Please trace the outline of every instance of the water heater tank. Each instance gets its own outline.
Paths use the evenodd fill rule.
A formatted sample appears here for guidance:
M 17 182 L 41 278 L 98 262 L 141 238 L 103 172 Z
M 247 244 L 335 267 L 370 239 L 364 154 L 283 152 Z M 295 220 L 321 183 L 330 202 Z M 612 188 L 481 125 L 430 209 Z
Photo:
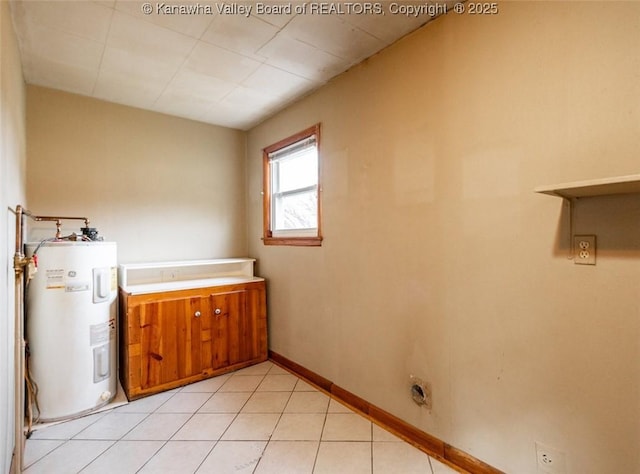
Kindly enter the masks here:
M 38 388 L 37 399 L 41 421 L 54 421 L 82 415 L 108 403 L 117 393 L 117 250 L 114 242 L 57 242 L 31 243 L 26 244 L 26 254 L 32 256 L 37 247 L 38 270 L 27 289 L 26 324 L 26 335 L 29 351 L 29 366 L 31 377 Z

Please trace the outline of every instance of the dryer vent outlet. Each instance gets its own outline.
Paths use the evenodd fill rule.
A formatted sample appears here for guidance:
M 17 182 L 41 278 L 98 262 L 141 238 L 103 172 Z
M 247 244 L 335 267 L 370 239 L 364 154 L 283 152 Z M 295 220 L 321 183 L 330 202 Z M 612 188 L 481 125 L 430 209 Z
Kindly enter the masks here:
M 410 377 L 410 389 L 411 395 L 413 400 L 417 405 L 422 406 L 430 410 L 432 405 L 431 400 L 431 391 L 428 385 L 421 379 L 412 375 Z

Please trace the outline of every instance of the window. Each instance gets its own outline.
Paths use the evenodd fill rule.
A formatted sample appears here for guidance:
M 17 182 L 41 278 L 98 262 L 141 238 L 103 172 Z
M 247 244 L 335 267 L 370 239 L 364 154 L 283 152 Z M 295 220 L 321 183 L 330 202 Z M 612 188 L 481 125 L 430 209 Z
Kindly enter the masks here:
M 263 153 L 264 191 L 263 213 L 264 221 L 264 236 L 263 240 L 266 245 L 293 245 L 320 246 L 322 240 L 320 223 L 321 217 L 319 171 L 319 149 L 320 125 L 318 124 L 264 149 Z

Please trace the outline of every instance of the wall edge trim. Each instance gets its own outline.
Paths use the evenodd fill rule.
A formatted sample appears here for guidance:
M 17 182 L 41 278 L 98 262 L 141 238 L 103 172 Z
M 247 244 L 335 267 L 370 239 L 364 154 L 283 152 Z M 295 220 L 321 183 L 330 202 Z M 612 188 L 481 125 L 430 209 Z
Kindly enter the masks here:
M 276 352 L 269 350 L 269 360 L 300 377 L 341 402 L 349 406 L 372 421 L 397 435 L 427 454 L 464 473 L 477 474 L 504 474 L 503 472 L 430 434 L 425 432 L 339 386 L 322 376 Z

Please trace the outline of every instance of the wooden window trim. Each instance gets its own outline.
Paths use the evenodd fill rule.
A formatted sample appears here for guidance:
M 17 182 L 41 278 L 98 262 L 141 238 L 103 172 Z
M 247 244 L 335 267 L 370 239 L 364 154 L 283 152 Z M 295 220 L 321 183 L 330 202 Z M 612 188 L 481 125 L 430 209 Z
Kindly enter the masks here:
M 320 141 L 320 122 L 304 130 L 282 140 L 263 149 L 263 245 L 309 246 L 321 246 L 323 240 L 321 231 L 322 215 L 321 197 L 322 193 L 321 176 Z M 271 229 L 271 191 L 269 161 L 269 154 L 280 149 L 311 136 L 316 135 L 316 145 L 319 157 L 318 161 L 317 220 L 317 236 L 285 237 L 273 237 Z

